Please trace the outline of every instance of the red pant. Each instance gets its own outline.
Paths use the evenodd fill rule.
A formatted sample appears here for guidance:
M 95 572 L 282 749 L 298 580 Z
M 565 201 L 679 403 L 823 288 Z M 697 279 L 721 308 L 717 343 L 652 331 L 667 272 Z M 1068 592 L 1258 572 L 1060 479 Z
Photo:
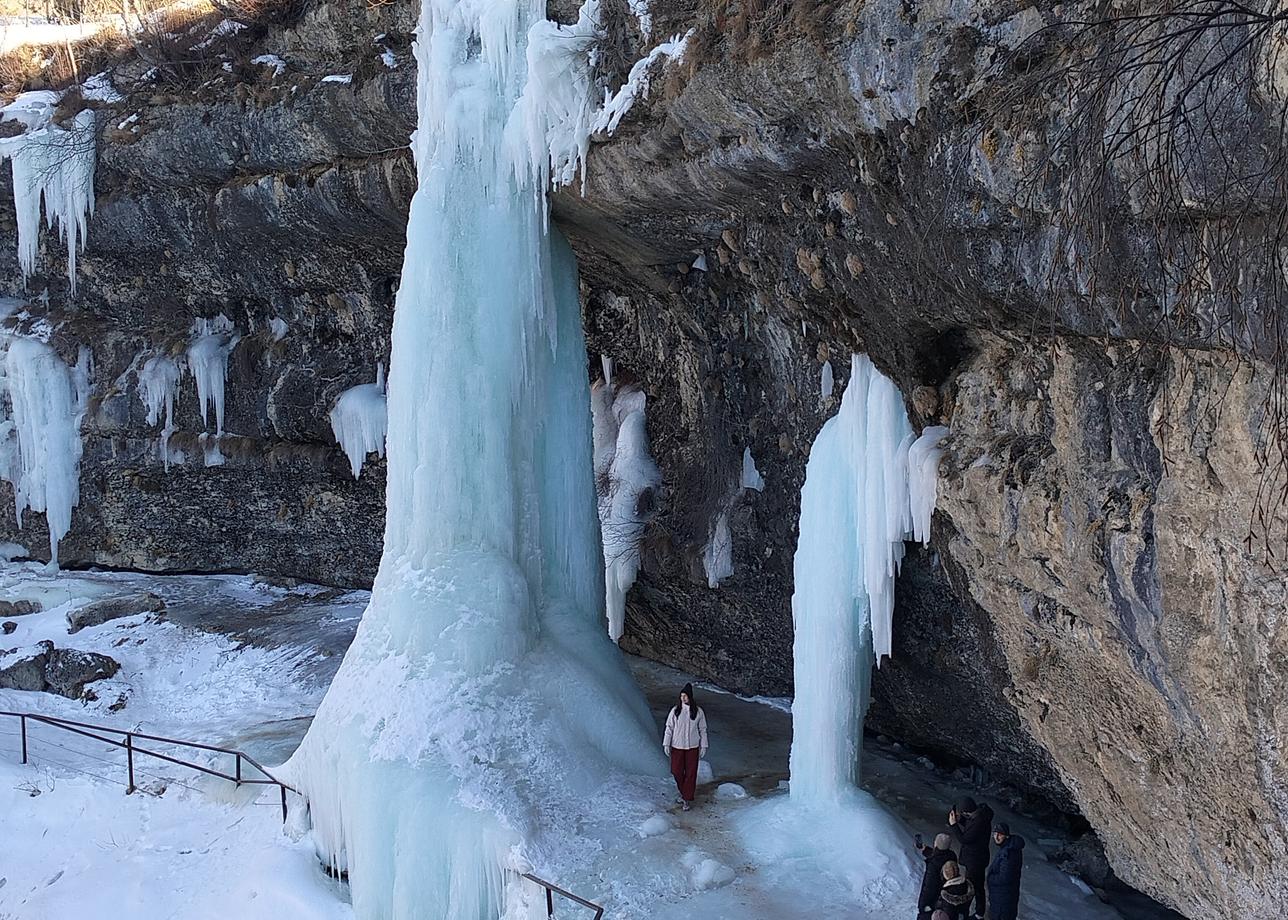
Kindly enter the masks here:
M 698 748 L 686 749 L 673 748 L 671 752 L 671 771 L 679 791 L 683 799 L 688 802 L 692 802 L 695 796 L 700 752 Z

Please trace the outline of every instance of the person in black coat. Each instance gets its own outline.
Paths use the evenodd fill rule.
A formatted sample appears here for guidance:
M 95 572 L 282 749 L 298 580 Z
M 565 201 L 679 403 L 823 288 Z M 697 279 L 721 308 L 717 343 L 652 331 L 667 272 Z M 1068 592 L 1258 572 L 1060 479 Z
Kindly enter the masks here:
M 950 828 L 961 843 L 959 861 L 965 876 L 971 881 L 975 897 L 974 916 L 983 920 L 987 915 L 987 898 L 985 892 L 985 879 L 990 859 L 990 838 L 993 820 L 993 810 L 986 804 L 979 805 L 971 797 L 966 797 L 949 813 L 948 820 Z
M 935 910 L 947 914 L 949 920 L 966 920 L 969 916 L 969 908 L 975 893 L 971 882 L 961 873 L 957 863 L 949 862 L 944 865 L 943 872 L 944 881 Z
M 943 867 L 947 862 L 956 862 L 956 855 L 951 848 L 951 838 L 946 834 L 940 834 L 935 838 L 933 846 L 924 846 L 919 849 L 926 863 L 918 903 L 918 917 L 922 920 L 926 920 L 927 915 L 933 910 L 938 900 L 943 883 Z
M 999 848 L 987 872 L 988 900 L 991 906 L 990 920 L 1017 920 L 1019 897 L 1025 840 L 1017 835 L 1011 835 L 1008 824 L 1000 822 L 994 827 L 994 840 Z

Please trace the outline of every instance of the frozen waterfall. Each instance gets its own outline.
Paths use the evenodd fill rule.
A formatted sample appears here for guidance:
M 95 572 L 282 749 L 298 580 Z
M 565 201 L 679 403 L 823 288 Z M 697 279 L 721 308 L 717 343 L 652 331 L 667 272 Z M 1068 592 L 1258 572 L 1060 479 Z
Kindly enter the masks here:
M 548 139 L 557 124 L 585 125 L 567 82 L 553 113 L 541 109 L 552 71 L 526 48 L 530 29 L 549 47 L 566 34 L 557 68 L 585 68 L 586 36 L 545 21 L 545 4 L 536 0 L 423 0 L 417 42 L 419 123 L 413 142 L 420 183 L 411 207 L 405 263 L 395 311 L 388 383 L 387 486 L 384 550 L 368 610 L 309 732 L 285 771 L 309 798 L 315 841 L 326 858 L 348 870 L 355 915 L 362 920 L 481 920 L 518 915 L 533 892 L 515 873 L 565 858 L 568 841 L 548 829 L 576 811 L 613 768 L 660 772 L 660 756 L 644 702 L 603 628 L 604 576 L 592 473 L 590 402 L 575 263 L 567 244 L 547 228 L 543 184 L 550 173 L 549 148 L 576 157 L 579 144 L 515 144 L 514 136 Z M 529 151 L 538 162 L 515 163 L 514 150 Z
M 800 536 L 794 562 L 795 593 L 793 597 L 795 698 L 793 705 L 793 739 L 790 764 L 792 798 L 810 802 L 834 800 L 856 786 L 863 720 L 868 704 L 872 663 L 890 653 L 895 580 L 904 552 L 904 541 L 915 534 L 928 541 L 943 428 L 930 428 L 916 441 L 897 387 L 877 370 L 866 356 L 853 356 L 850 377 L 837 415 L 826 422 L 811 448 L 801 500 Z M 910 455 L 916 457 L 915 474 L 910 476 Z

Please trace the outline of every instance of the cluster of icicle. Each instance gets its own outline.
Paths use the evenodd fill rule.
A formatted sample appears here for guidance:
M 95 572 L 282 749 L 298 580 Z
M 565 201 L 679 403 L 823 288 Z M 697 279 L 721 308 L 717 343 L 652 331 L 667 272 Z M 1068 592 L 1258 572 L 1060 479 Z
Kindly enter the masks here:
M 379 363 L 375 383 L 357 385 L 342 392 L 329 414 L 330 425 L 337 442 L 347 456 L 355 480 L 360 475 L 366 456 L 373 452 L 384 457 L 388 422 L 384 364 Z
M 42 199 L 47 224 L 57 228 L 67 248 L 67 272 L 72 292 L 75 292 L 77 255 L 83 245 L 94 206 L 93 184 L 96 161 L 96 136 L 94 111 L 86 109 L 77 114 L 67 128 L 54 125 L 51 120 L 61 98 L 60 92 L 42 90 L 24 93 L 3 109 L 3 119 L 23 122 L 26 129 L 23 133 L 0 140 L 0 161 L 7 158 L 11 162 L 15 212 L 18 231 L 18 259 L 24 278 L 33 273 L 38 250 Z
M 550 828 L 584 806 L 584 796 L 616 768 L 642 772 L 660 765 L 648 709 L 603 628 L 604 569 L 593 477 L 591 415 L 575 261 L 566 243 L 546 224 L 545 183 L 577 143 L 583 113 L 594 109 L 588 78 L 593 5 L 573 27 L 546 23 L 544 0 L 423 0 L 417 36 L 418 125 L 412 142 L 419 183 L 410 208 L 405 261 L 394 314 L 387 391 L 387 473 L 384 547 L 368 610 L 304 741 L 283 772 L 308 798 L 315 842 L 325 859 L 348 872 L 354 913 L 360 920 L 475 919 L 520 916 L 534 892 L 515 870 L 551 871 L 552 861 L 567 858 L 568 839 Z
M 79 429 L 88 401 L 90 361 L 89 350 L 81 348 L 76 366 L 67 366 L 48 343 L 34 337 L 4 336 L 3 376 L 0 381 L 8 403 L 8 414 L 0 408 L 0 476 L 13 484 L 18 527 L 22 525 L 25 510 L 46 514 L 52 567 L 58 567 L 58 544 L 70 529 L 72 511 L 79 501 L 79 466 L 82 450 Z
M 610 359 L 604 359 L 605 376 L 592 387 L 594 467 L 605 564 L 606 608 L 609 637 L 616 643 L 623 634 L 626 596 L 636 579 L 640 563 L 640 544 L 653 510 L 653 496 L 661 481 L 661 475 L 650 454 L 646 426 L 646 396 L 638 387 L 613 385 Z
M 917 439 L 910 425 L 899 389 L 863 355 L 856 355 L 838 413 L 823 426 L 811 449 L 802 493 L 799 543 L 794 562 L 795 592 L 793 598 L 795 688 L 791 766 L 791 795 L 806 801 L 828 801 L 855 785 L 873 661 L 890 654 L 895 581 L 904 552 L 904 540 L 914 537 L 928 542 L 945 427 L 931 427 Z
M 207 426 L 213 408 L 215 427 L 213 438 L 203 433 L 206 466 L 220 465 L 224 459 L 218 448 L 218 440 L 223 434 L 228 359 L 241 337 L 227 317 L 221 314 L 211 319 L 199 318 L 194 322 L 187 347 L 180 356 L 163 353 L 150 355 L 137 372 L 138 395 L 146 410 L 146 420 L 149 425 L 161 424 L 160 451 L 165 468 L 169 469 L 172 457 L 168 442 L 175 431 L 174 405 L 184 372 L 191 373 L 194 379 L 203 426 Z

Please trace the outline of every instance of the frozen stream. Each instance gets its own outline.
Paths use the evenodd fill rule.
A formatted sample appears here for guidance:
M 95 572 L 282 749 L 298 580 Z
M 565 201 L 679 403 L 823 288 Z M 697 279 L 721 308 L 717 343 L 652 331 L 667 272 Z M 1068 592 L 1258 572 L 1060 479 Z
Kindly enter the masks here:
M 49 638 L 58 645 L 113 655 L 123 666 L 115 677 L 92 685 L 99 699 L 86 704 L 43 693 L 0 690 L 0 709 L 38 711 L 238 747 L 271 764 L 286 758 L 303 735 L 365 608 L 367 593 L 304 585 L 284 588 L 241 576 L 148 576 L 120 573 L 43 574 L 37 566 L 9 565 L 0 572 L 0 599 L 40 599 L 44 612 L 12 618 L 18 629 L 0 638 L 0 649 L 21 648 Z M 0 723 L 0 801 L 10 839 L 34 842 L 0 867 L 0 915 L 43 920 L 65 917 L 74 903 L 77 917 L 199 917 L 351 917 L 344 891 L 318 870 L 307 840 L 282 835 L 275 809 L 230 802 L 226 791 L 166 764 L 148 764 L 142 785 L 154 795 L 121 796 L 122 758 L 77 739 L 33 728 L 31 768 L 17 766 L 16 725 Z M 772 860 L 750 834 L 773 834 L 763 808 L 784 797 L 792 721 L 782 707 L 700 690 L 712 729 L 712 782 L 699 787 L 699 807 L 687 815 L 671 808 L 667 778 L 639 781 L 656 799 L 663 833 L 599 834 L 604 849 L 589 862 L 585 878 L 556 880 L 609 901 L 611 918 L 762 920 L 813 915 L 862 920 L 890 917 L 888 911 L 857 907 L 844 878 L 809 852 L 777 852 Z M 966 790 L 890 747 L 871 743 L 864 747 L 863 784 L 913 831 L 934 836 L 950 803 Z M 1059 834 L 990 801 L 1029 842 L 1023 913 L 1027 920 L 1120 918 L 1042 857 L 1043 850 L 1061 843 Z M 136 615 L 67 635 L 65 613 L 86 599 L 147 591 L 166 600 L 166 615 Z M 659 723 L 687 675 L 634 658 L 629 663 Z M 739 783 L 750 796 L 729 800 L 714 793 L 721 782 Z M 705 862 L 733 871 L 733 882 L 724 881 L 701 868 Z M 914 892 L 893 891 L 891 903 L 915 903 Z M 642 912 L 633 894 L 649 891 L 650 909 Z

